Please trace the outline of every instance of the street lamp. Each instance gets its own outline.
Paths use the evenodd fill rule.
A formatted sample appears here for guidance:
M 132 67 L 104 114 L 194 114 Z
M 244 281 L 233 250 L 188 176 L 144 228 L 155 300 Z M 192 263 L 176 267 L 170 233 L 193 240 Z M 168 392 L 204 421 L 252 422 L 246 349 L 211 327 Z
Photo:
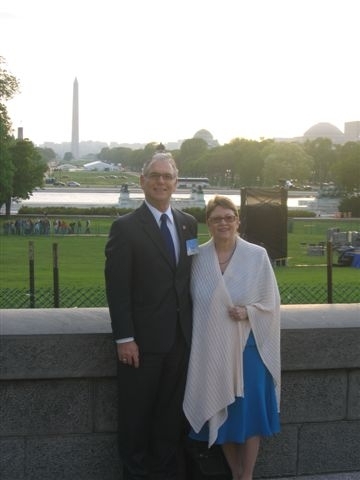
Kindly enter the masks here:
M 225 172 L 226 184 L 228 186 L 230 185 L 231 177 L 232 172 L 231 169 L 227 169 Z

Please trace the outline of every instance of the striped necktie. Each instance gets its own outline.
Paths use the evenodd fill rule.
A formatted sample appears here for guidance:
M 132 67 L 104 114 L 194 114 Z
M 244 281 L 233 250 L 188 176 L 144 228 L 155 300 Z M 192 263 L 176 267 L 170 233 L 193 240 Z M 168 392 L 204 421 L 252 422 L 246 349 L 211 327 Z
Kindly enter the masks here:
M 165 241 L 166 247 L 169 253 L 173 263 L 175 266 L 176 262 L 175 249 L 171 233 L 167 225 L 167 222 L 168 218 L 167 214 L 163 213 L 161 216 L 161 222 L 160 229 L 163 237 Z

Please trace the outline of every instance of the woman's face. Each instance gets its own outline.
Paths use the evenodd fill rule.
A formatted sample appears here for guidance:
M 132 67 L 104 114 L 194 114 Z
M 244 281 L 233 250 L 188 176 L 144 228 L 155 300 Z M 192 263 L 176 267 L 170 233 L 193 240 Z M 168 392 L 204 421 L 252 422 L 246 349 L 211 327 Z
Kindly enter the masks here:
M 240 224 L 239 219 L 235 214 L 233 210 L 219 206 L 217 206 L 211 213 L 207 221 L 208 227 L 211 234 L 215 241 L 218 240 L 230 240 L 236 237 L 238 233 L 238 229 Z

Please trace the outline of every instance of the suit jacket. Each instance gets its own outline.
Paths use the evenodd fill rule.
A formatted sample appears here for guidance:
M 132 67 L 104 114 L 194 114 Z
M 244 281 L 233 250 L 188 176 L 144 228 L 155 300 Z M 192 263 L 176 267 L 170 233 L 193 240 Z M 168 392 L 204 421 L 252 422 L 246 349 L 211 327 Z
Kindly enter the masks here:
M 144 203 L 140 208 L 117 219 L 112 225 L 105 251 L 106 258 L 105 269 L 106 290 L 114 339 L 134 337 L 141 351 L 162 353 L 169 351 L 174 341 L 178 320 L 186 340 L 190 346 L 192 325 L 192 308 L 189 288 L 192 256 L 187 255 L 186 240 L 197 238 L 197 222 L 192 216 L 176 209 L 172 209 L 178 235 L 180 248 L 178 265 L 173 267 L 159 228 L 152 213 Z

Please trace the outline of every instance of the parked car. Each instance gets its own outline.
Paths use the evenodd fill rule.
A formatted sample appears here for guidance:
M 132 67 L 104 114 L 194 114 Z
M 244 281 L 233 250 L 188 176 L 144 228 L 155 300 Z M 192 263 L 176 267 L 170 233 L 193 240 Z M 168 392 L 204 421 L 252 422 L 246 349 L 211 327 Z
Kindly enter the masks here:
M 80 183 L 74 181 L 71 181 L 67 182 L 67 185 L 71 187 L 79 187 L 80 185 Z

